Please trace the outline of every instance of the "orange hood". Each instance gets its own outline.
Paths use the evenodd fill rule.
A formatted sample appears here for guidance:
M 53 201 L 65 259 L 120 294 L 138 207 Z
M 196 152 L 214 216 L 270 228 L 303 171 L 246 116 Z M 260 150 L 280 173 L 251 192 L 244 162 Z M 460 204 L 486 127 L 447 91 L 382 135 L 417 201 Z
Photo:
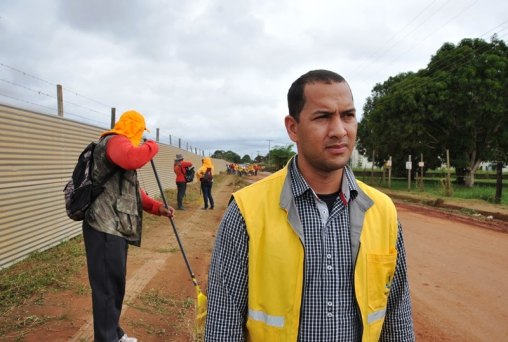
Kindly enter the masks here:
M 109 134 L 115 134 L 122 135 L 126 137 L 131 141 L 132 145 L 136 147 L 140 144 L 143 134 L 146 129 L 145 120 L 143 116 L 138 111 L 130 110 L 123 113 L 120 118 L 116 123 L 113 129 L 107 131 L 102 133 L 101 136 L 102 137 Z

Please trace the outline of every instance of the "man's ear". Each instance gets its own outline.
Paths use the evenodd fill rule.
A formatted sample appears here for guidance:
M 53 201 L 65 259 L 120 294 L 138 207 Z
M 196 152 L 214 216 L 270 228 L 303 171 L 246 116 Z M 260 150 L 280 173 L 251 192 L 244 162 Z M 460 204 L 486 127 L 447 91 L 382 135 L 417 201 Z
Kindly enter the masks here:
M 284 120 L 285 120 L 285 126 L 288 134 L 291 140 L 296 143 L 298 140 L 298 124 L 295 119 L 291 115 L 287 115 Z

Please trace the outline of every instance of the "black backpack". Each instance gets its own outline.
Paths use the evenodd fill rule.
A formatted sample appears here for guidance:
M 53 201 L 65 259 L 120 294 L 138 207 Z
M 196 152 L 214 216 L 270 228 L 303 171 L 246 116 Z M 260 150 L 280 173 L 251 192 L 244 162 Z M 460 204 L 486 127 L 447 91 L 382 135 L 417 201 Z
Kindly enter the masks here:
M 189 183 L 193 181 L 195 176 L 195 170 L 193 166 L 189 166 L 184 174 L 184 177 L 186 182 Z
M 82 221 L 84 218 L 87 210 L 93 202 L 104 190 L 104 185 L 113 175 L 117 171 L 117 167 L 109 173 L 100 184 L 94 184 L 92 181 L 93 159 L 93 153 L 97 143 L 92 141 L 81 153 L 76 164 L 71 178 L 66 185 L 63 191 L 65 199 L 66 211 L 69 218 L 76 221 Z
M 211 173 L 211 168 L 207 168 L 203 176 L 203 181 L 210 182 L 212 182 L 213 178 L 212 171 Z

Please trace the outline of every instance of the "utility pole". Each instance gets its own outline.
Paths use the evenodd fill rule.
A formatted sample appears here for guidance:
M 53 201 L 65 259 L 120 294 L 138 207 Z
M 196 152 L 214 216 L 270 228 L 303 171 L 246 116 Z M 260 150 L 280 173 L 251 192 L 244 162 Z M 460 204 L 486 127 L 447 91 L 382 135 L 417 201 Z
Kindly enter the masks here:
M 268 165 L 270 165 L 270 151 L 271 147 L 270 145 L 271 141 L 274 141 L 269 139 L 267 140 L 268 142 Z

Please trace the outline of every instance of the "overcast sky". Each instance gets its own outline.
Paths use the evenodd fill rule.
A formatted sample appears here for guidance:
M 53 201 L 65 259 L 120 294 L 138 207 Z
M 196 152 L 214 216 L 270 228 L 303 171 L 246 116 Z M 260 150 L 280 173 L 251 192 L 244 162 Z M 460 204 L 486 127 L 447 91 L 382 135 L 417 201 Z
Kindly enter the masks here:
M 161 141 L 169 144 L 169 136 L 180 139 L 208 154 L 218 149 L 231 150 L 241 155 L 266 155 L 270 146 L 285 146 L 290 143 L 282 121 L 287 111 L 286 96 L 290 83 L 310 69 L 330 69 L 344 76 L 351 86 L 360 120 L 365 101 L 374 86 L 399 73 L 424 69 L 431 57 L 446 42 L 457 44 L 464 38 L 481 38 L 487 40 L 495 33 L 503 40 L 508 41 L 508 0 L 386 0 L 382 1 L 260 0 L 253 1 L 231 0 L 164 1 L 160 0 L 121 1 L 105 0 L 1 0 L 0 5 L 0 103 L 56 115 L 56 84 L 63 85 L 65 117 L 109 128 L 111 107 L 116 107 L 117 117 L 127 109 L 136 109 L 144 115 L 152 134 L 159 128 Z

